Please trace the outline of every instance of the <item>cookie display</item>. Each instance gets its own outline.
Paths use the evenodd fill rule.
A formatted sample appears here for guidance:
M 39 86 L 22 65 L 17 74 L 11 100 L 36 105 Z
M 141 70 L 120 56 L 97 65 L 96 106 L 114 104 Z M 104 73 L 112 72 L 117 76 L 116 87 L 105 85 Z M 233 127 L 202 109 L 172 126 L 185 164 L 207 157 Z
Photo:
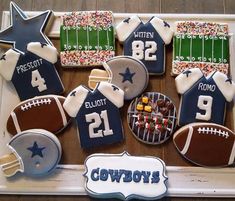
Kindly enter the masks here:
M 111 11 L 80 11 L 78 12 L 73 12 L 64 14 L 61 18 L 62 23 L 60 29 L 60 39 L 61 53 L 60 51 L 61 65 L 64 66 L 87 66 L 100 65 L 115 55 L 115 41 L 113 23 L 113 16 Z
M 213 71 L 219 71 L 227 75 L 229 71 L 229 41 L 228 24 L 224 23 L 207 22 L 189 21 L 180 21 L 176 23 L 176 30 L 175 35 L 173 39 L 173 53 L 172 74 L 177 75 L 189 68 L 200 68 L 206 76 Z
M 45 130 L 39 129 L 28 130 L 23 132 L 16 135 L 12 138 L 7 146 L 9 147 L 12 152 L 11 154 L 3 156 L 0 160 L 0 164 L 3 172 L 5 176 L 9 177 L 14 175 L 18 172 L 21 172 L 28 176 L 33 177 L 45 176 L 52 172 L 56 167 L 60 160 L 62 152 L 60 143 L 58 139 L 57 139 L 55 135 Z
M 147 70 L 144 64 L 140 61 L 139 60 L 129 56 L 116 56 L 109 60 L 105 63 L 102 64 L 105 69 L 103 73 L 101 69 L 93 69 L 90 74 L 89 79 L 88 86 L 91 88 L 95 88 L 95 87 L 98 82 L 106 80 L 106 81 L 111 83 L 117 86 L 123 90 L 125 94 L 124 96 L 125 100 L 130 100 L 141 94 L 147 86 L 148 84 L 149 79 L 149 75 Z
M 170 25 L 166 22 L 154 16 L 146 24 L 137 16 L 135 15 L 124 20 L 116 26 L 116 31 L 118 39 L 123 45 L 124 51 L 124 55 L 132 56 L 140 60 L 144 63 L 150 74 L 163 74 L 165 71 L 165 45 L 169 44 L 173 36 L 173 30 L 171 30 Z
M 132 101 L 128 109 L 128 114 L 127 118 L 129 127 L 136 138 L 141 141 L 148 144 L 160 144 L 166 141 L 171 135 L 173 133 L 176 126 L 176 108 L 173 103 L 168 97 L 163 94 L 155 92 L 147 92 L 136 98 Z
M 217 124 L 209 123 L 193 123 L 185 126 L 180 129 L 174 134 L 173 139 L 175 145 L 178 150 L 181 154 L 183 156 L 188 160 L 193 163 L 197 165 L 211 167 L 222 167 L 234 164 L 235 160 L 235 133 L 227 128 L 223 126 Z
M 206 77 L 203 73 L 199 68 L 195 68 L 186 70 L 182 73 L 176 77 L 175 81 L 177 92 L 181 95 L 181 99 L 180 104 L 178 116 L 178 124 L 180 126 L 195 122 L 208 122 L 215 123 L 223 125 L 226 111 L 226 106 L 227 102 L 231 102 L 235 94 L 235 85 L 233 81 L 224 74 L 220 72 L 213 72 Z
M 45 96 L 39 96 L 22 102 L 15 107 L 11 113 L 7 121 L 7 130 L 10 134 L 14 135 L 23 131 L 30 129 L 44 129 L 55 134 L 59 133 L 62 129 L 66 127 L 70 119 L 69 115 L 68 115 L 63 108 L 63 104 L 65 100 L 65 97 L 52 95 Z
M 42 43 L 36 42 L 32 42 L 27 45 L 27 50 L 24 54 L 15 49 L 11 49 L 6 52 L 0 59 L 0 74 L 8 81 L 12 82 L 21 100 L 25 100 L 33 97 L 38 96 L 50 94 L 60 94 L 64 92 L 64 87 L 54 65 L 57 61 L 57 51 L 55 47 Z
M 121 89 L 114 85 L 106 82 L 100 82 L 97 86 L 93 91 L 81 85 L 74 89 L 67 97 L 63 105 L 65 110 L 71 117 L 76 118 L 79 133 L 81 148 L 88 148 L 106 145 L 122 141 L 123 139 L 123 130 L 119 110 L 124 104 L 124 93 Z
M 167 191 L 167 180 L 165 164 L 160 158 L 149 156 L 142 157 L 140 156 L 131 156 L 126 151 L 121 154 L 93 154 L 87 157 L 85 161 L 85 186 L 86 192 L 90 195 L 94 197 L 101 198 L 117 198 L 123 200 L 137 199 L 146 200 L 152 200 L 159 199 L 165 195 Z
M 31 42 L 37 42 L 44 43 L 50 45 L 52 45 L 52 43 L 47 37 L 45 34 L 49 28 L 51 23 L 53 19 L 53 12 L 48 10 L 36 16 L 30 17 L 27 16 L 25 12 L 24 12 L 18 7 L 16 3 L 12 2 L 10 2 L 10 26 L 4 30 L 3 29 L 0 33 L 0 44 L 7 46 L 11 45 L 16 49 L 22 52 L 26 52 L 27 50 L 27 44 Z

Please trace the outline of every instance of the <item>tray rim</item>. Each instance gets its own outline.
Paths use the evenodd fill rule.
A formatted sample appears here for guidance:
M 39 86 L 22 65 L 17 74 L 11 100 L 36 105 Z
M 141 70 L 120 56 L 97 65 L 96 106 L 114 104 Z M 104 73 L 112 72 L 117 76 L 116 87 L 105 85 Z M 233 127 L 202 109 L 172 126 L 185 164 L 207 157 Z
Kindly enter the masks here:
M 174 197 L 235 197 L 235 168 L 229 168 L 213 169 L 197 167 L 171 166 L 167 166 L 166 168 L 168 179 L 168 189 L 167 196 Z M 0 173 L 0 194 L 13 194 L 48 195 L 87 195 L 84 188 L 84 179 L 82 175 L 84 171 L 84 165 L 75 165 L 68 164 L 64 165 L 59 165 L 55 171 L 56 172 L 45 179 L 40 179 L 40 183 L 38 180 L 27 178 L 20 176 L 14 180 L 6 179 L 2 173 Z M 146 21 L 152 16 L 154 15 L 166 20 L 172 19 L 183 20 L 194 20 L 221 21 L 235 23 L 235 15 L 213 14 L 178 14 L 172 13 L 163 14 L 143 13 L 139 14 L 135 13 L 114 13 L 114 18 L 116 23 L 127 17 L 136 14 L 142 19 Z M 54 24 L 48 34 L 49 37 L 55 38 L 59 38 L 59 32 L 56 28 L 60 19 L 58 18 L 65 12 L 54 12 L 55 18 Z M 3 11 L 2 16 L 2 28 L 7 27 L 9 23 L 9 11 Z M 235 79 L 235 59 L 230 57 L 231 75 Z M 2 91 L 4 83 L 3 79 L 0 76 L 0 113 L 2 106 Z M 234 40 L 235 28 L 233 34 L 230 40 L 230 55 L 234 54 Z M 29 16 L 37 15 L 41 12 L 38 11 L 30 11 L 25 13 Z M 233 125 L 235 125 L 235 105 L 233 108 Z M 222 182 L 216 182 L 218 178 Z M 53 186 L 50 188 L 47 186 Z M 235 103 L 235 98 L 233 102 Z M 78 183 L 72 181 L 74 180 Z

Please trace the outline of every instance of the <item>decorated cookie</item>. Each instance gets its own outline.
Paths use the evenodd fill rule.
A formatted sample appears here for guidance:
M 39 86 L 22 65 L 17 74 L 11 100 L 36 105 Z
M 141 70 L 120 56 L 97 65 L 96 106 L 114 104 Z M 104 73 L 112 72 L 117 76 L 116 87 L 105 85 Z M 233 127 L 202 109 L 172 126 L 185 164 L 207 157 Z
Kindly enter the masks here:
M 9 143 L 8 146 L 12 152 L 11 154 L 4 156 L 0 159 L 0 164 L 3 172 L 5 176 L 9 177 L 14 175 L 18 172 L 21 172 L 28 176 L 34 177 L 39 176 L 44 176 L 50 173 L 55 169 L 57 165 L 60 160 L 62 152 L 60 143 L 58 139 L 57 139 L 55 135 L 45 130 L 37 129 L 31 129 L 33 130 L 28 130 L 18 134 L 13 137 Z
M 124 98 L 126 99 L 124 100 L 130 100 L 141 94 L 147 86 L 149 79 L 149 75 L 147 70 L 145 66 L 142 62 L 138 60 L 133 57 L 127 56 L 116 56 L 109 60 L 105 63 L 103 63 L 103 68 L 104 66 L 105 70 L 103 73 L 101 69 L 93 69 L 89 77 L 89 84 L 88 82 L 89 87 L 94 88 L 98 82 L 105 80 L 119 87 L 123 90 L 125 94 Z
M 61 54 L 60 52 L 61 62 L 62 66 L 86 66 L 101 65 L 105 61 L 109 59 L 114 56 L 115 52 L 115 42 L 113 24 L 113 16 L 111 11 L 81 11 L 77 12 L 67 13 L 62 16 L 62 22 L 60 30 Z
M 166 22 L 156 17 L 152 17 L 147 23 L 143 23 L 139 17 L 135 15 L 129 18 L 125 19 L 119 24 L 117 25 L 116 30 L 117 36 L 119 41 L 123 43 L 124 51 L 124 55 L 132 56 L 142 61 L 145 65 L 148 70 L 150 74 L 163 74 L 165 71 L 165 45 L 170 43 L 173 35 L 173 31 L 171 30 L 170 25 Z
M 85 87 L 81 85 L 72 91 L 67 97 L 63 105 L 68 114 L 72 117 L 76 118 L 80 138 L 81 148 L 88 148 L 110 144 L 117 142 L 123 141 L 123 130 L 119 110 L 119 108 L 123 106 L 124 102 L 124 93 L 121 89 L 114 85 L 106 82 L 100 82 L 94 90 L 92 91 Z
M 31 42 L 36 42 L 45 43 L 51 45 L 52 45 L 51 41 L 50 41 L 44 33 L 45 33 L 52 21 L 53 17 L 53 12 L 51 11 L 46 11 L 36 16 L 32 17 L 28 17 L 14 2 L 10 2 L 10 26 L 6 29 L 1 31 L 0 34 L 0 44 L 5 45 L 11 45 L 16 49 L 22 52 L 26 52 L 27 50 L 27 44 Z
M 57 61 L 57 51 L 55 47 L 45 44 L 37 42 L 32 42 L 27 45 L 27 50 L 24 54 L 20 52 L 15 49 L 11 49 L 6 52 L 0 59 L 0 74 L 8 81 L 12 82 L 21 100 L 25 100 L 32 97 L 37 96 L 49 94 L 61 94 L 64 90 L 64 88 L 60 78 L 54 66 Z
M 7 129 L 10 134 L 14 135 L 23 131 L 30 129 L 44 129 L 56 134 L 64 128 L 66 127 L 70 119 L 70 118 L 63 108 L 63 104 L 65 100 L 65 98 L 61 96 L 51 95 L 45 96 L 39 96 L 25 101 L 16 106 L 12 112 L 11 112 L 9 117 L 7 121 Z
M 228 24 L 224 23 L 204 22 L 185 21 L 176 22 L 176 30 L 175 35 L 173 41 L 174 48 L 173 49 L 173 58 L 172 71 L 173 75 L 177 75 L 189 68 L 200 68 L 206 76 L 213 71 L 219 71 L 225 74 L 228 74 L 229 64 L 229 43 L 228 28 Z
M 224 74 L 220 72 L 213 72 L 206 77 L 203 73 L 199 68 L 194 68 L 183 71 L 184 72 L 177 76 L 175 80 L 177 92 L 181 95 L 181 98 L 178 116 L 178 123 L 180 126 L 195 122 L 210 122 L 220 124 L 224 123 L 226 104 L 232 101 L 235 94 L 235 85 L 233 81 Z
M 185 126 L 180 129 L 174 134 L 173 139 L 175 145 L 179 152 L 187 159 L 193 163 L 201 166 L 216 167 L 221 167 L 230 165 L 234 164 L 235 160 L 235 133 L 227 128 L 223 126 L 217 124 L 209 123 L 193 123 Z
M 171 100 L 166 96 L 160 93 L 154 92 L 147 92 L 136 98 L 132 101 L 128 109 L 128 123 L 129 127 L 132 131 L 134 136 L 139 140 L 145 143 L 150 144 L 159 144 L 165 142 L 171 135 L 173 133 L 176 126 L 176 108 Z
M 127 152 L 120 154 L 94 154 L 90 156 L 86 159 L 85 164 L 86 171 L 84 175 L 86 179 L 85 184 L 85 188 L 88 194 L 94 197 L 103 198 L 118 198 L 124 200 L 136 199 L 147 200 L 153 200 L 158 199 L 162 197 L 166 194 L 167 188 L 166 182 L 167 178 L 165 172 L 165 163 L 161 159 L 149 156 L 147 157 L 134 156 L 130 156 Z

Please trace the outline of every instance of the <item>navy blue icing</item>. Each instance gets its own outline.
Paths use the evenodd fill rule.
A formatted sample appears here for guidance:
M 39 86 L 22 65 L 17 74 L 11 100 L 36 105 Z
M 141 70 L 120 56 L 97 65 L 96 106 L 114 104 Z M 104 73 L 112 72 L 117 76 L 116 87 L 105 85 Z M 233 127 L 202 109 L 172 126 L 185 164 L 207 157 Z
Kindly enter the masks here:
M 97 86 L 97 88 L 93 91 L 89 91 L 76 117 L 77 125 L 78 125 L 80 141 L 81 147 L 86 149 L 88 148 L 106 145 L 119 142 L 123 140 L 123 132 L 121 119 L 120 115 L 119 108 L 114 105 L 111 101 L 99 91 Z M 89 133 L 89 127 L 92 122 L 87 122 L 86 120 L 86 116 L 87 114 L 96 113 L 100 115 L 102 111 L 105 111 L 106 109 L 110 128 L 114 132 L 112 133 L 114 134 L 101 137 L 94 138 L 90 138 Z M 97 133 L 98 129 L 104 131 L 105 129 L 103 120 L 102 118 L 102 123 L 96 128 L 94 128 L 94 132 Z M 117 91 L 120 89 L 111 84 L 113 91 Z M 98 103 L 99 99 L 101 104 L 97 107 L 96 107 Z M 76 97 L 76 92 L 75 95 Z
M 17 63 L 11 80 L 21 100 L 24 100 L 37 96 L 52 94 L 61 94 L 64 90 L 64 89 L 63 85 L 53 64 L 46 60 L 35 54 L 30 52 L 26 52 L 25 54 L 20 54 L 20 56 Z M 32 79 L 32 71 L 35 71 L 33 70 L 38 70 L 40 75 L 45 81 L 45 82 L 47 89 L 40 92 L 37 87 L 33 87 L 31 83 Z M 23 70 L 22 66 L 26 66 L 28 70 L 26 71 Z
M 152 41 L 156 42 L 157 46 L 157 49 L 155 53 L 157 59 L 154 61 L 147 61 L 144 59 L 140 60 L 144 63 L 150 74 L 163 74 L 165 71 L 165 44 L 163 40 L 155 29 L 150 22 L 151 18 L 147 23 L 144 24 L 142 21 L 139 25 L 130 35 L 124 42 L 124 55 L 127 55 L 132 56 L 132 42 L 135 40 L 140 40 L 144 42 L 144 43 L 147 41 Z M 154 34 L 154 38 L 145 38 L 138 36 L 139 37 L 135 37 L 134 32 L 150 32 Z M 147 48 L 145 46 L 144 53 Z M 151 53 L 150 57 L 152 55 Z
M 126 72 L 120 73 L 118 74 L 121 75 L 123 78 L 122 82 L 129 81 L 132 85 L 133 83 L 132 77 L 136 74 L 135 72 L 131 72 L 129 68 L 127 67 L 125 71 Z
M 32 153 L 31 158 L 33 158 L 35 156 L 41 156 L 39 157 L 43 158 L 43 152 L 42 151 L 47 147 L 39 147 L 36 141 L 35 140 L 33 146 L 27 148 L 27 150 L 31 151 Z
M 51 45 L 52 44 L 49 40 L 41 31 L 43 32 L 47 25 L 49 19 L 52 14 L 52 11 L 46 11 L 34 17 L 30 18 L 14 3 L 12 1 L 10 4 L 10 14 L 11 22 L 10 26 L 6 29 L 0 32 L 0 43 L 9 44 L 13 45 L 13 47 L 23 52 L 25 52 L 27 48 L 27 44 L 31 42 L 39 42 L 46 43 Z
M 151 179 L 151 183 L 157 183 L 161 180 L 160 179 L 159 171 L 154 171 L 152 172 L 148 171 L 144 171 L 136 170 L 134 171 L 122 169 L 108 169 L 102 168 L 104 169 L 97 168 L 93 169 L 92 169 L 90 177 L 91 177 L 91 180 L 96 181 L 100 181 L 98 180 L 104 181 L 108 181 L 110 177 L 112 182 L 120 183 L 121 177 L 123 177 L 122 181 L 126 183 L 134 182 L 137 183 L 141 183 L 139 182 L 146 183 L 150 183 L 150 177 Z
M 179 112 L 180 112 L 179 125 L 185 125 L 194 122 L 199 122 L 203 121 L 201 120 L 196 119 L 196 113 L 206 114 L 205 113 L 205 111 L 198 108 L 197 103 L 198 105 L 198 99 L 200 95 L 204 95 L 213 97 L 212 107 L 211 118 L 208 122 L 216 123 L 219 124 L 223 124 L 224 122 L 224 113 L 226 105 L 226 100 L 213 79 L 213 74 L 212 76 L 207 79 L 207 78 L 203 76 L 203 77 L 198 80 L 191 88 L 182 95 L 181 108 Z M 200 82 L 201 84 L 204 84 L 210 86 L 214 86 L 215 91 L 205 90 L 198 90 Z

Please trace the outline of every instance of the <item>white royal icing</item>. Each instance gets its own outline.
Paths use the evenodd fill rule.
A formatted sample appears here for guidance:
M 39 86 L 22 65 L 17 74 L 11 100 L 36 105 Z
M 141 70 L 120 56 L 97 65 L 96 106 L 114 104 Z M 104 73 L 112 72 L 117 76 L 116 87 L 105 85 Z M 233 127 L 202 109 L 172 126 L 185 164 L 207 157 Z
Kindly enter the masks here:
M 10 114 L 12 118 L 15 128 L 17 132 L 17 133 L 21 132 L 21 131 L 17 117 L 15 113 L 16 112 L 11 112 L 11 114 Z
M 175 78 L 175 82 L 177 91 L 179 94 L 183 94 L 195 84 L 200 78 L 204 76 L 202 72 L 199 68 L 188 69 L 192 73 L 187 74 L 185 73 L 187 70 L 180 74 Z
M 135 198 L 150 200 L 159 198 L 163 197 L 167 190 L 166 182 L 167 178 L 165 174 L 165 164 L 160 158 L 150 157 L 131 156 L 125 152 L 121 154 L 94 154 L 88 157 L 85 162 L 86 171 L 84 175 L 86 178 L 85 189 L 91 196 L 103 198 L 108 197 L 113 197 L 122 199 L 127 200 Z
M 224 74 L 220 72 L 216 72 L 215 74 L 214 72 L 213 79 L 221 92 L 224 96 L 227 101 L 230 102 L 231 102 L 235 94 L 235 84 L 232 80 L 230 81 L 229 81 L 227 76 Z
M 61 104 L 61 103 L 57 97 L 55 96 L 54 98 L 59 109 L 63 123 L 64 126 L 66 126 L 68 122 L 67 123 L 67 119 L 62 105 Z
M 57 62 L 57 54 L 58 56 L 57 50 L 56 48 L 50 45 L 44 44 L 42 44 L 38 42 L 32 42 L 27 45 L 27 50 L 33 53 L 50 62 L 54 64 L 55 63 Z
M 87 89 L 81 85 L 80 85 L 71 92 L 70 93 L 67 97 L 63 105 L 64 108 L 67 113 L 72 117 L 76 117 L 76 116 L 82 105 L 87 96 L 88 92 L 89 92 L 88 89 Z
M 158 33 L 164 42 L 165 44 L 169 44 L 171 41 L 174 33 L 172 29 L 169 27 L 164 25 L 164 21 L 161 19 L 157 17 L 153 17 L 150 22 L 155 29 Z
M 120 42 L 124 42 L 130 35 L 138 26 L 141 22 L 141 21 L 137 15 L 135 15 L 131 17 L 124 20 L 116 26 L 116 31 L 117 37 Z M 128 20 L 128 22 L 124 22 L 127 20 Z
M 119 88 L 115 85 L 105 82 L 100 82 L 99 87 L 98 85 L 98 90 L 106 97 L 116 106 L 119 108 L 123 106 L 124 104 L 124 91 Z M 117 90 L 115 90 L 114 91 L 113 86 L 117 88 Z
M 20 56 L 20 53 L 13 49 L 10 49 L 3 55 L 1 60 L 0 61 L 0 74 L 8 81 L 10 81 L 11 80 L 17 63 Z

